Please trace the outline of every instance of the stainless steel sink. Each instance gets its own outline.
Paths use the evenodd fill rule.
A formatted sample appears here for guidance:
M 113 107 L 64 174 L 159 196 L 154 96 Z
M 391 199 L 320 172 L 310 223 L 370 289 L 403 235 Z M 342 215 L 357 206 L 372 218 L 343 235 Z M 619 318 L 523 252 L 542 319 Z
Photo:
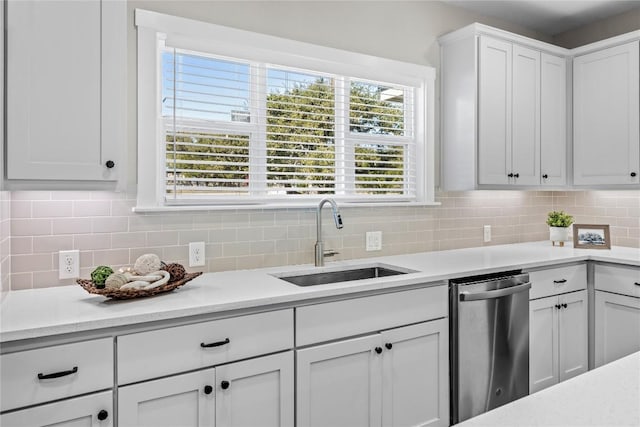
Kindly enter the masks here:
M 285 273 L 280 275 L 273 275 L 298 286 L 311 286 L 368 279 L 407 274 L 415 271 L 387 265 L 371 265 L 369 266 L 354 266 L 347 269 L 330 271 Z

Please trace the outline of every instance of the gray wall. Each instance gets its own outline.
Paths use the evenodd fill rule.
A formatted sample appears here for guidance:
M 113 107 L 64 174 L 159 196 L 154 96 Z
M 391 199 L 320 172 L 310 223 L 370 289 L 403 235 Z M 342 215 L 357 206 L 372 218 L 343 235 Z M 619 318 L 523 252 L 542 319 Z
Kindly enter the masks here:
M 553 43 L 568 48 L 573 48 L 608 38 L 640 29 L 640 1 L 639 8 L 631 11 L 627 12 L 563 33 L 557 35 L 553 37 Z

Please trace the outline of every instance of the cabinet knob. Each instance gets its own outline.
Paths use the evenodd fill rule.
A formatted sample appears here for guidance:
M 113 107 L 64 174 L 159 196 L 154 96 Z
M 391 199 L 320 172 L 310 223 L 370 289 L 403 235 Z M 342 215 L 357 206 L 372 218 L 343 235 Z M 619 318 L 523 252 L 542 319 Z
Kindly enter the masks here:
M 376 346 L 375 351 L 377 354 L 381 354 L 383 350 L 382 349 L 381 347 L 377 347 Z
M 544 179 L 548 179 L 548 174 L 543 174 L 542 177 Z
M 519 178 L 519 173 L 516 173 L 512 175 L 516 178 Z
M 563 308 L 567 308 L 568 305 L 566 303 L 562 303 L 564 304 L 561 304 Z
M 385 346 L 388 350 L 391 350 L 393 346 L 393 344 L 391 343 L 386 343 Z
M 111 160 L 108 160 L 105 164 L 106 167 L 110 169 L 114 167 L 115 166 L 115 162 Z
M 632 177 L 636 177 L 637 175 L 637 173 L 635 172 L 631 172 L 630 175 Z
M 214 388 L 210 385 L 206 385 L 204 388 L 204 393 L 208 395 L 212 393 L 213 389 Z
M 513 173 L 509 173 L 507 176 L 510 178 L 514 177 L 514 174 Z
M 105 410 L 101 410 L 97 415 L 98 420 L 102 421 L 107 419 L 108 417 L 108 412 Z
M 557 304 L 555 306 L 556 309 L 560 309 L 561 307 L 561 305 Z
M 230 382 L 225 380 L 223 380 L 220 385 L 223 390 L 225 390 L 229 388 L 230 384 Z

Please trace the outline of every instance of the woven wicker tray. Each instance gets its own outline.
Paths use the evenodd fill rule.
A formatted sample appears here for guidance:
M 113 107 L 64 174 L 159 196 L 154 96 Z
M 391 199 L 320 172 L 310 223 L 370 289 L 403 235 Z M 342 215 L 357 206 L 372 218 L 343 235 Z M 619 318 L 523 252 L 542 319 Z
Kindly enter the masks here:
M 194 278 L 202 274 L 202 272 L 197 272 L 193 273 L 186 273 L 183 279 L 167 283 L 158 287 L 146 290 L 144 289 L 126 289 L 96 288 L 91 280 L 82 279 L 78 279 L 77 283 L 90 293 L 104 296 L 108 298 L 117 299 L 129 299 L 146 297 L 171 291 L 185 284 Z

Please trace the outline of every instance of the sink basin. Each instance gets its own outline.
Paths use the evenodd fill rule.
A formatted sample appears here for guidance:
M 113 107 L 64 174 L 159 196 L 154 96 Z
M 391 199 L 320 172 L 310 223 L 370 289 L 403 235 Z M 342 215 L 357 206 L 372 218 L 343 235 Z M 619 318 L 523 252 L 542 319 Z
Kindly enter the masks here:
M 354 266 L 341 270 L 313 272 L 303 272 L 287 273 L 275 276 L 290 283 L 300 286 L 311 286 L 368 279 L 393 276 L 411 273 L 415 271 L 387 265 L 369 265 L 367 266 Z

